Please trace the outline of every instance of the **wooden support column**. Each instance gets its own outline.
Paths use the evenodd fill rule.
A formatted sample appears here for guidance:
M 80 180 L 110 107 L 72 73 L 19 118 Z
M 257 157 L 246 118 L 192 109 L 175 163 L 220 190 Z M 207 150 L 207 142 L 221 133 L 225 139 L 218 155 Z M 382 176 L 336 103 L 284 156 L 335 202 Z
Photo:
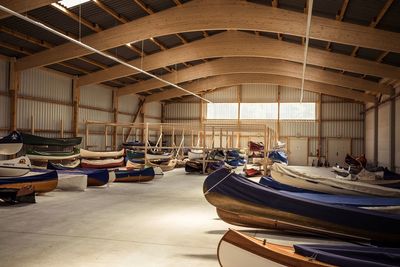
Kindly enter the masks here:
M 374 114 L 374 145 L 373 143 L 374 149 L 374 156 L 373 160 L 375 165 L 379 164 L 378 163 L 378 131 L 379 133 L 378 122 L 379 117 L 378 115 L 379 105 L 379 101 L 377 100 L 375 101 Z
M 145 135 L 143 127 L 141 130 L 141 137 L 142 141 L 146 142 L 146 144 L 148 139 L 149 141 L 149 137 L 148 124 L 146 124 L 146 141 L 145 139 Z M 145 122 L 145 114 L 146 104 L 144 101 L 142 107 L 140 111 L 141 118 L 143 125 Z
M 200 125 L 202 128 L 202 126 L 204 122 L 204 115 L 203 117 L 204 109 L 204 103 L 202 99 L 201 98 L 199 103 L 200 105 L 200 114 L 199 119 Z M 199 95 L 203 97 L 203 94 Z
M 10 62 L 9 69 L 9 85 L 10 107 L 10 131 L 14 131 L 17 130 L 17 118 L 18 98 L 18 94 L 20 87 L 20 72 L 15 70 L 15 63 L 16 61 L 14 57 Z
M 116 124 L 118 121 L 119 103 L 119 98 L 117 93 L 117 89 L 113 89 L 113 114 L 114 120 L 113 120 Z M 118 130 L 117 126 L 114 126 L 113 136 L 112 140 L 112 144 L 115 150 L 117 149 L 117 130 Z
M 236 147 L 239 148 L 240 146 L 240 115 L 241 109 L 242 93 L 242 89 L 243 85 L 240 85 L 237 90 L 237 97 L 238 105 L 237 122 L 237 127 L 238 131 L 237 134 L 237 138 Z
M 318 122 L 318 137 L 317 142 L 318 142 L 317 146 L 318 150 L 317 156 L 319 161 L 321 157 L 321 144 L 322 126 L 322 94 L 319 94 L 318 99 L 318 106 L 317 110 Z
M 280 138 L 280 106 L 281 90 L 281 86 L 278 85 L 278 94 L 277 96 L 278 110 L 277 127 L 277 132 L 276 130 L 277 136 L 277 140 L 281 139 Z
M 80 94 L 80 87 L 78 86 L 77 77 L 74 77 L 72 86 L 73 86 L 72 90 L 73 118 L 72 122 L 73 136 L 76 137 L 78 136 L 79 130 L 79 114 Z
M 393 92 L 391 96 L 392 98 L 390 102 L 389 126 L 389 134 L 390 154 L 390 167 L 391 171 L 396 171 L 396 164 L 395 160 L 396 154 L 396 124 L 395 126 L 396 120 L 396 103 L 395 90 L 393 90 Z
M 161 103 L 161 123 L 164 123 L 165 121 L 165 106 L 166 108 L 165 103 Z

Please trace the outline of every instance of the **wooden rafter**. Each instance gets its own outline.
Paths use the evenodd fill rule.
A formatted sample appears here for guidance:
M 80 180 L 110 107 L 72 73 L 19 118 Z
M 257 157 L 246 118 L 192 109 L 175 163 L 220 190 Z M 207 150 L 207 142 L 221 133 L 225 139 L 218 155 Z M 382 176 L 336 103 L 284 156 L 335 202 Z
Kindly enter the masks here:
M 245 83 L 265 83 L 274 84 L 296 88 L 301 88 L 301 79 L 284 76 L 253 73 L 244 73 L 242 74 L 229 74 L 210 77 L 185 85 L 185 89 L 195 93 L 198 93 L 210 89 L 238 85 Z M 356 99 L 363 102 L 374 102 L 376 98 L 371 95 L 347 89 L 342 87 L 309 81 L 305 81 L 304 89 L 310 91 L 335 96 L 352 99 Z M 146 102 L 160 101 L 176 97 L 187 95 L 189 93 L 176 89 L 172 89 L 164 92 L 151 95 L 146 98 Z
M 122 24 L 125 24 L 129 22 L 130 21 L 120 14 L 119 14 L 109 7 L 103 3 L 99 0 L 93 0 L 93 1 L 97 6 L 110 15 L 116 19 L 116 20 Z M 140 55 L 142 57 L 146 55 L 147 54 L 143 52 L 131 44 L 129 43 L 125 44 L 126 47 Z M 169 72 L 171 72 L 172 71 L 168 68 L 164 68 Z M 160 47 L 162 50 L 166 50 L 164 49 L 163 49 Z
M 144 4 L 141 0 L 133 0 L 139 7 L 150 15 L 154 14 L 155 13 L 149 6 Z M 150 40 L 151 41 L 155 44 L 162 50 L 167 50 L 167 47 L 159 42 L 156 38 L 151 37 Z M 181 41 L 184 44 L 188 43 L 186 39 L 180 34 L 175 34 Z M 191 66 L 190 65 L 184 62 L 182 63 L 187 67 Z
M 369 27 L 374 28 L 377 26 L 388 10 L 394 1 L 395 0 L 387 0 L 383 7 L 377 16 L 373 18 L 374 19 L 370 22 Z M 360 46 L 355 46 L 351 54 L 351 56 L 356 56 Z M 381 61 L 383 58 L 382 56 L 382 58 Z
M 228 31 L 164 51 L 147 56 L 142 63 L 139 58 L 128 62 L 133 65 L 142 65 L 144 70 L 152 70 L 157 69 L 163 66 L 168 66 L 184 62 L 198 60 L 204 58 L 231 57 L 260 57 L 280 59 L 303 63 L 303 58 L 302 53 L 304 49 L 302 45 L 287 42 L 283 42 L 265 37 L 238 31 Z M 308 63 L 312 65 L 331 68 L 340 70 L 344 69 L 352 72 L 396 79 L 400 74 L 400 68 L 385 64 L 380 64 L 376 62 L 335 53 L 315 48 L 309 48 Z M 96 72 L 79 78 L 80 85 L 84 85 L 101 82 L 135 74 L 138 72 L 120 65 L 116 65 L 106 70 Z
M 278 8 L 279 4 L 279 0 L 272 0 L 271 5 L 272 7 L 277 8 Z M 282 34 L 278 32 L 277 35 L 278 40 L 282 41 L 283 39 Z
M 16 12 L 20 13 L 24 13 L 28 11 L 32 10 L 45 6 L 49 5 L 57 1 L 58 0 L 23 0 L 25 1 L 19 0 L 0 0 L 0 4 Z M 2 11 L 0 11 L 0 19 L 2 19 L 11 16 L 11 15 Z
M 336 19 L 338 21 L 342 21 L 346 12 L 349 1 L 350 0 L 343 0 L 340 10 L 337 12 Z M 328 42 L 326 48 L 327 50 L 331 50 L 331 42 Z
M 167 35 L 178 32 L 209 30 L 225 28 L 230 29 L 240 29 L 276 32 L 284 32 L 291 35 L 304 36 L 305 22 L 305 15 L 292 11 L 263 6 L 248 2 L 224 0 L 219 1 L 207 0 L 199 1 L 193 0 L 181 6 L 168 9 L 106 30 L 83 38 L 82 41 L 100 50 L 105 50 L 137 40 L 149 39 L 150 37 Z M 400 52 L 398 44 L 400 40 L 400 34 L 376 29 L 369 27 L 343 22 L 339 22 L 321 17 L 314 17 L 312 21 L 310 38 L 387 51 Z M 46 51 L 16 61 L 16 68 L 20 70 L 45 65 L 88 54 L 90 52 L 71 43 L 68 43 Z M 227 13 L 232 16 L 223 16 Z M 158 26 L 162 23 L 163 27 Z
M 55 45 L 51 43 L 26 34 L 21 33 L 15 30 L 8 28 L 4 26 L 0 26 L 0 31 L 8 34 L 19 39 L 23 40 L 48 49 L 55 47 Z M 108 66 L 104 64 L 95 61 L 84 57 L 80 57 L 82 58 L 77 58 L 77 59 L 98 67 L 102 69 L 104 69 L 108 68 Z M 58 63 L 62 65 L 64 65 L 63 64 L 69 68 L 73 68 L 85 74 L 91 73 L 89 71 L 70 65 L 67 63 Z M 124 86 L 124 84 L 119 83 L 120 86 Z M 33 54 L 32 52 L 28 54 L 24 54 L 29 55 Z M 137 81 L 136 79 L 132 79 L 130 80 Z M 21 49 L 23 48 L 18 48 Z
M 249 57 L 247 58 L 223 58 L 212 61 L 181 70 L 176 73 L 166 74 L 160 77 L 170 82 L 181 83 L 213 76 L 228 74 L 243 73 L 261 73 L 275 75 L 282 75 L 295 78 L 302 78 L 302 64 L 280 60 L 264 58 L 255 58 Z M 378 94 L 385 94 L 389 95 L 392 91 L 390 86 L 385 85 L 370 81 L 368 81 L 358 78 L 347 76 L 313 67 L 307 67 L 305 79 L 308 80 L 363 91 L 369 91 Z M 165 84 L 155 79 L 151 79 L 118 89 L 118 95 L 123 95 L 143 92 L 166 86 Z

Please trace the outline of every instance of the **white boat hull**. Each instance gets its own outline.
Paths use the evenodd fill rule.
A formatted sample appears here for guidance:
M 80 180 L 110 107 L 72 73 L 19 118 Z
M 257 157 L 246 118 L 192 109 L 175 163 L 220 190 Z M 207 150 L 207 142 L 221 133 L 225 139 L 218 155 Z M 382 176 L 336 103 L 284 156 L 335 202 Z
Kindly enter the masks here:
M 230 243 L 223 240 L 221 240 L 218 249 L 218 259 L 221 266 L 226 267 L 246 267 L 244 266 L 253 267 L 281 267 L 286 266 L 277 263 L 265 258 L 252 253 Z
M 3 177 L 15 177 L 22 176 L 26 174 L 30 171 L 31 167 L 30 159 L 25 156 L 14 159 L 1 161 L 0 162 L 0 176 Z
M 81 158 L 118 158 L 123 156 L 124 154 L 124 149 L 122 149 L 118 151 L 91 151 L 83 149 L 80 149 L 80 154 Z
M 77 158 L 81 155 L 79 154 L 80 153 L 66 156 L 48 156 L 42 155 L 26 154 L 27 157 L 32 160 L 42 161 L 55 160 L 69 160 Z
M 189 160 L 203 159 L 203 153 L 202 150 L 197 150 L 193 151 L 189 151 L 188 153 L 188 156 Z M 204 154 L 205 157 L 207 155 L 205 154 Z
M 0 144 L 0 155 L 12 155 L 18 153 L 22 148 L 23 144 L 21 143 L 3 143 L 5 144 Z

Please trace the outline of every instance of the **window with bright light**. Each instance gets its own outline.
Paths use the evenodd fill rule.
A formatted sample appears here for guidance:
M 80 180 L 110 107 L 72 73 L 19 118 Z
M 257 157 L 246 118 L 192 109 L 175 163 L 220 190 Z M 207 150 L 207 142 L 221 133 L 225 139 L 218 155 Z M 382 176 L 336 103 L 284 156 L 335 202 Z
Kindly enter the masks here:
M 280 119 L 285 120 L 315 120 L 316 118 L 316 108 L 315 110 L 316 104 L 314 103 L 281 103 L 280 106 Z
M 241 103 L 240 106 L 240 119 L 278 119 L 278 104 L 276 103 Z
M 70 8 L 75 6 L 91 1 L 89 0 L 61 0 L 63 1 L 59 1 L 58 3 L 66 7 L 66 8 Z
M 238 108 L 238 104 L 236 103 L 208 103 L 207 106 L 207 113 L 206 115 L 207 119 L 237 119 Z

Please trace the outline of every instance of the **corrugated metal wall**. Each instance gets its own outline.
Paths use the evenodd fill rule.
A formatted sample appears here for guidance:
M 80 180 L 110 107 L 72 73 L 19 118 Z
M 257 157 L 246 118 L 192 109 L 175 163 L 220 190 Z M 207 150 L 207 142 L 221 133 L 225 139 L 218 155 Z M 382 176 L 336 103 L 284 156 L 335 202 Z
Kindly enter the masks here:
M 119 109 L 121 112 L 134 113 L 137 111 L 137 107 L 139 103 L 139 97 L 136 95 L 126 95 L 122 97 L 120 97 L 119 102 Z
M 321 107 L 322 122 L 321 129 L 321 154 L 324 155 L 326 148 L 326 142 L 327 138 L 335 138 L 339 137 L 352 139 L 352 145 L 351 152 L 356 155 L 364 153 L 364 119 L 362 113 L 364 109 L 364 104 L 349 102 L 340 98 L 323 95 Z M 276 102 L 278 98 L 278 86 L 274 85 L 252 84 L 245 84 L 240 86 L 236 86 L 214 91 L 205 97 L 214 102 L 237 102 L 237 94 L 238 88 L 241 88 L 240 98 L 242 103 Z M 279 124 L 280 125 L 279 132 L 283 141 L 290 137 L 309 137 L 309 151 L 310 155 L 317 155 L 319 124 L 317 120 L 309 121 L 281 120 Z M 200 106 L 198 100 L 194 103 L 192 98 L 191 101 L 182 103 L 171 103 L 166 105 L 165 112 L 165 122 L 182 123 L 193 125 L 199 125 L 200 121 Z M 300 90 L 293 88 L 280 86 L 280 100 L 287 103 L 300 101 Z M 248 123 L 260 123 L 265 124 L 272 129 L 277 130 L 277 120 L 241 120 L 241 124 Z M 304 102 L 318 103 L 319 94 L 312 92 L 304 91 Z M 225 124 L 229 122 L 236 124 L 237 120 L 204 120 L 209 124 Z M 240 143 L 246 144 L 248 140 L 242 137 Z M 206 114 L 206 104 L 203 110 Z M 217 136 L 217 142 L 219 145 L 219 137 Z
M 365 119 L 365 155 L 367 159 L 373 159 L 374 157 L 374 110 L 370 110 L 366 112 Z
M 111 110 L 112 108 L 112 94 L 113 94 L 112 90 L 101 85 L 87 85 L 89 86 L 85 86 L 81 87 L 81 104 L 93 107 L 97 107 Z
M 7 61 L 3 60 L 0 59 L 0 92 L 4 92 L 7 91 L 8 87 L 8 80 L 9 74 L 8 76 L 9 69 L 9 65 Z
M 381 105 L 378 110 L 378 164 L 384 166 L 389 166 L 390 164 L 390 139 L 389 124 L 390 104 L 388 101 L 388 103 Z
M 396 107 L 396 111 L 395 126 L 396 130 L 395 131 L 395 149 L 396 153 L 395 158 L 395 162 L 396 172 L 400 172 L 400 98 L 397 98 L 395 103 Z M 400 88 L 398 88 L 396 93 L 398 93 L 400 92 Z

